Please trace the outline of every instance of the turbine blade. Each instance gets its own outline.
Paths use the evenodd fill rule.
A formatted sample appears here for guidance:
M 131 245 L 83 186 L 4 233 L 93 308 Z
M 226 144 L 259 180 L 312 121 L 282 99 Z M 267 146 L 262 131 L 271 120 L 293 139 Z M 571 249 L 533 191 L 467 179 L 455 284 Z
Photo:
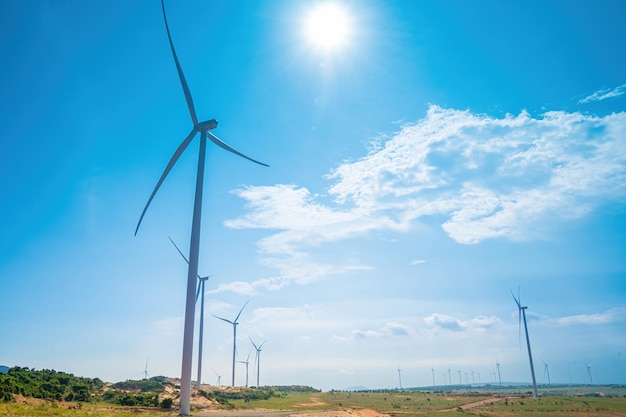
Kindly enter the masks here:
M 256 344 L 255 344 L 251 338 L 249 338 L 255 349 L 258 350 L 258 348 Z
M 194 127 L 198 125 L 198 121 L 193 102 L 192 97 L 176 53 L 169 29 L 164 4 L 164 0 L 161 0 L 164 19 L 169 42 L 177 70 L 182 86 L 190 114 Z
M 232 326 L 233 322 L 227 319 L 219 317 L 220 316 L 213 315 L 214 317 L 224 321 L 231 324 Z
M 220 147 L 226 150 L 246 159 L 253 162 L 263 166 L 270 167 L 266 164 L 253 159 L 243 154 L 230 146 L 218 138 L 212 133 L 207 131 L 208 138 L 214 143 Z
M 172 156 L 165 169 L 163 173 L 153 191 L 146 205 L 143 210 L 137 225 L 135 232 L 135 237 L 137 233 L 141 224 L 143 218 L 151 202 L 162 184 L 174 165 L 182 154 L 186 149 L 194 137 L 197 132 L 195 126 L 190 133 L 183 141 Z
M 236 323 L 242 312 L 245 307 L 249 302 L 250 301 L 247 301 L 242 308 L 239 313 L 236 317 L 234 321 Z
M 172 238 L 168 236 L 168 238 L 177 250 L 178 252 L 183 258 L 186 262 L 187 263 L 189 264 L 189 262 L 187 258 L 178 247 L 175 243 Z
M 195 299 L 195 303 L 197 303 L 201 290 L 202 285 L 198 285 Z
M 189 263 L 189 262 L 185 255 L 182 252 L 175 243 L 172 239 L 172 238 L 168 236 L 169 239 L 176 249 L 186 262 L 188 265 Z M 197 276 L 199 280 L 201 280 L 203 279 L 198 272 Z M 211 276 L 206 276 L 208 277 L 203 277 L 207 279 Z M 196 300 L 197 302 L 198 293 L 196 296 Z

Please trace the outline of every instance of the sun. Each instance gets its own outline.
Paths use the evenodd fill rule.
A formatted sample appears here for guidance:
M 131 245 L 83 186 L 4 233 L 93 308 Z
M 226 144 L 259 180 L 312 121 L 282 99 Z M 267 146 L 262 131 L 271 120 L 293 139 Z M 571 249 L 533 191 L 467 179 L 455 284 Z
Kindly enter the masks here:
M 344 46 L 348 41 L 350 34 L 350 19 L 347 11 L 338 4 L 334 3 L 326 3 L 318 6 L 310 12 L 305 21 L 305 33 L 308 40 L 313 46 L 324 51 L 330 51 L 338 49 Z

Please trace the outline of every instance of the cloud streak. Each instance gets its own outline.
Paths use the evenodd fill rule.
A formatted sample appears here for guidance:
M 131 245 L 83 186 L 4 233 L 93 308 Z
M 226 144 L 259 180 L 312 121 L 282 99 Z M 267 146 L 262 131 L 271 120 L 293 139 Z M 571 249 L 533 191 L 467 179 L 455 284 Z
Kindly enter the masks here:
M 578 101 L 579 104 L 583 104 L 591 102 L 600 101 L 619 96 L 623 95 L 626 91 L 626 84 L 610 89 L 605 89 L 599 90 L 588 96 Z

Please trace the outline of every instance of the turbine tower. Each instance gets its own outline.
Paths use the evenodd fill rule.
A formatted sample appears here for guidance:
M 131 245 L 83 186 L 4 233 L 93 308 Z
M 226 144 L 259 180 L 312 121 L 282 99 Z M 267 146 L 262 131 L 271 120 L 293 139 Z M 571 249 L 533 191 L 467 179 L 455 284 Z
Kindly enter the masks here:
M 200 122 L 197 117 L 191 94 L 178 59 L 170 33 L 165 10 L 164 0 L 161 0 L 164 21 L 170 47 L 184 94 L 193 125 L 191 131 L 178 147 L 172 156 L 151 195 L 141 215 L 135 231 L 136 235 L 146 212 L 152 200 L 163 182 L 175 164 L 197 134 L 200 133 L 200 140 L 192 225 L 191 231 L 189 265 L 187 279 L 187 285 L 181 374 L 180 408 L 179 415 L 190 415 L 191 386 L 191 376 L 193 345 L 193 337 L 195 306 L 194 297 L 196 290 L 196 280 L 198 264 L 201 220 L 203 185 L 207 138 L 220 147 L 239 156 L 261 165 L 267 165 L 248 157 L 230 146 L 208 131 L 217 127 L 217 120 L 213 119 Z
M 451 375 L 451 371 L 452 370 L 448 369 L 448 379 L 449 385 L 452 385 Z
M 248 300 L 241 309 L 233 321 L 214 315 L 217 318 L 231 324 L 233 327 L 233 350 L 232 373 L 232 387 L 236 386 L 235 385 L 235 374 L 236 352 L 236 331 L 238 323 L 237 321 L 246 305 L 250 302 Z
M 541 358 L 542 361 L 544 365 L 544 375 L 547 375 L 548 383 L 548 385 L 551 385 L 549 370 L 549 365 Z
M 526 306 L 522 306 L 520 302 L 519 289 L 518 290 L 518 295 L 517 299 L 511 290 L 511 293 L 518 307 L 519 325 L 519 330 L 521 333 L 521 322 L 522 318 L 523 318 L 529 359 L 532 378 L 533 386 L 533 392 L 534 398 L 538 398 L 537 386 L 536 381 L 533 362 L 529 337 L 525 312 L 527 308 Z
M 262 346 L 267 342 L 267 340 L 257 346 L 252 340 L 250 337 L 250 340 L 256 350 L 255 363 L 256 361 L 257 369 L 257 383 L 256 385 L 258 389 L 260 387 L 259 383 L 260 377 L 259 379 L 260 365 L 260 354 Z
M 201 391 L 201 384 L 203 344 L 204 313 L 204 309 L 205 283 L 211 276 L 201 277 L 198 273 L 197 275 L 200 285 L 198 286 L 195 298 L 195 304 L 197 304 L 198 298 L 201 293 L 200 325 L 199 323 L 199 338 L 197 376 L 197 380 L 196 389 Z M 188 260 L 172 239 L 168 236 L 169 239 L 174 246 L 185 261 L 189 264 Z

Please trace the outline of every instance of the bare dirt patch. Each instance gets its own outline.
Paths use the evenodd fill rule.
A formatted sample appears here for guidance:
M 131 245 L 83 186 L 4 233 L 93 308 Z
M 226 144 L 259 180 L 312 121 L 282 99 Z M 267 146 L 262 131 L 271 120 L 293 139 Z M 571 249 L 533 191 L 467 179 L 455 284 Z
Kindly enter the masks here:
M 484 405 L 500 401 L 506 399 L 517 398 L 515 397 L 493 397 L 490 398 L 462 405 L 457 407 L 439 410 L 437 412 L 443 412 L 456 411 L 459 409 L 466 410 L 470 409 Z

